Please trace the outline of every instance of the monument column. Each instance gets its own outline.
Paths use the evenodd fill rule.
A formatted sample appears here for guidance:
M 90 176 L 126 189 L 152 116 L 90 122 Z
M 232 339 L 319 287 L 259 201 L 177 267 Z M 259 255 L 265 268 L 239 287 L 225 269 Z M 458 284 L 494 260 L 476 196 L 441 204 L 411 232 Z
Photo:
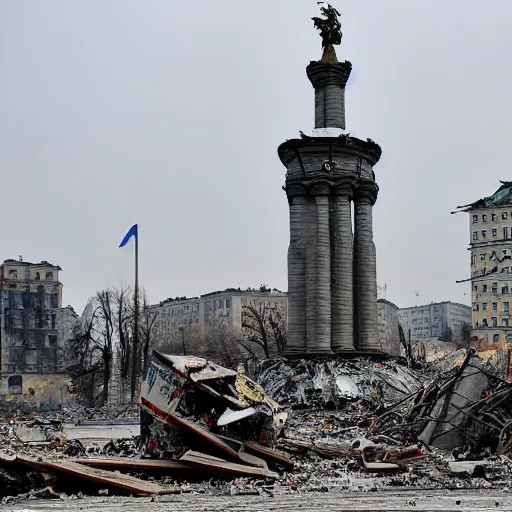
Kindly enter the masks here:
M 286 349 L 286 355 L 293 356 L 303 354 L 307 351 L 306 342 L 306 243 L 304 229 L 307 219 L 307 205 L 303 187 L 295 186 L 287 190 L 290 215 L 290 243 L 288 251 L 288 338 Z
M 330 228 L 330 207 L 329 200 L 330 188 L 327 183 L 318 182 L 312 187 L 311 192 L 314 197 L 316 209 L 316 244 L 314 248 L 316 264 L 316 269 L 314 281 L 308 282 L 308 286 L 314 287 L 315 291 L 315 337 L 312 345 L 308 342 L 308 352 L 318 354 L 331 353 L 331 251 Z
M 358 351 L 377 352 L 381 351 L 378 334 L 377 289 L 376 266 L 376 253 L 373 239 L 372 216 L 372 209 L 377 197 L 378 189 L 374 182 L 367 182 L 359 185 L 356 191 L 354 202 L 355 232 L 354 243 L 355 299 L 357 340 L 356 345 Z
M 332 235 L 333 239 L 332 262 L 332 338 L 331 347 L 334 352 L 355 351 L 354 338 L 354 301 L 353 270 L 353 246 L 352 219 L 350 198 L 353 192 L 351 183 L 345 180 L 335 189 L 335 194 L 332 198 Z

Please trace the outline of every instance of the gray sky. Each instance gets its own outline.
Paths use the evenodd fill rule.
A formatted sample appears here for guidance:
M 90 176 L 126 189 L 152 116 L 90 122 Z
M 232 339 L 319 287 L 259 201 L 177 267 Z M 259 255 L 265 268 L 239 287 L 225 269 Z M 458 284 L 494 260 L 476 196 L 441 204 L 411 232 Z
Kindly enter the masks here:
M 22 255 L 25 260 L 48 260 L 63 267 L 64 301 L 81 312 L 87 298 L 99 289 L 133 279 L 133 248 L 116 248 L 131 224 L 139 222 L 141 282 L 154 302 L 170 296 L 194 295 L 228 287 L 269 285 L 287 290 L 288 205 L 282 187 L 285 172 L 275 152 L 281 141 L 312 130 L 314 95 L 304 67 L 321 56 L 321 41 L 309 18 L 318 13 L 315 0 L 198 0 L 194 2 L 167 0 L 48 0 L 42 1 L 0 0 L 0 167 L 3 178 L 1 260 Z M 332 1 L 342 14 L 343 40 L 337 55 L 355 66 L 347 87 L 347 128 L 363 138 L 370 137 L 383 147 L 383 157 L 374 170 L 381 190 L 374 214 L 379 284 L 388 284 L 387 298 L 401 306 L 416 304 L 415 289 L 421 302 L 448 300 L 470 303 L 469 286 L 454 283 L 469 276 L 468 232 L 466 215 L 449 215 L 453 208 L 494 192 L 500 179 L 510 179 L 509 144 L 511 111 L 510 30 L 510 0 L 491 0 L 486 8 L 476 0 L 346 0 Z

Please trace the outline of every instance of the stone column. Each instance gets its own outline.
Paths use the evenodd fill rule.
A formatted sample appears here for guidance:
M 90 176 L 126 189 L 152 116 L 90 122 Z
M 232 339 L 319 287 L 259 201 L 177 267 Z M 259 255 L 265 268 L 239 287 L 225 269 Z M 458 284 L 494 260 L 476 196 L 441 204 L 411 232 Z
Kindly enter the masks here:
M 317 289 L 316 285 L 317 277 L 317 259 L 316 255 L 317 227 L 317 216 L 316 203 L 314 197 L 307 196 L 307 212 L 305 221 L 306 241 L 305 254 L 306 252 L 305 265 L 305 275 L 306 295 L 305 299 L 306 307 L 306 344 L 308 353 L 314 349 L 316 342 L 317 311 L 316 306 L 316 299 Z
M 316 209 L 316 224 L 317 237 L 315 250 L 316 256 L 316 280 L 314 284 L 316 288 L 316 335 L 313 348 L 308 343 L 308 353 L 331 353 L 331 254 L 330 235 L 329 212 L 329 198 L 327 189 L 325 195 L 315 195 Z
M 288 296 L 288 337 L 285 354 L 291 356 L 304 354 L 306 350 L 306 310 L 305 247 L 304 228 L 306 212 L 306 199 L 304 195 L 295 195 L 289 198 L 290 220 L 290 243 L 288 251 L 288 281 L 289 285 Z
M 373 183 L 363 183 L 358 187 L 354 201 L 355 221 L 354 253 L 355 271 L 355 297 L 356 319 L 356 346 L 357 350 L 369 352 L 380 352 L 381 348 L 378 338 L 377 284 L 376 273 L 376 255 L 372 227 L 372 209 L 377 196 L 377 186 Z
M 307 74 L 315 90 L 315 128 L 336 128 L 345 129 L 345 87 L 351 71 L 351 66 L 350 62 L 331 64 L 324 64 L 320 62 L 311 62 L 307 68 Z
M 352 192 L 352 187 L 348 184 L 337 189 L 336 194 L 332 199 L 333 206 L 332 211 L 332 241 L 333 247 L 332 270 L 332 338 L 331 347 L 334 352 L 355 351 L 354 338 L 354 313 L 353 260 L 353 242 L 351 205 L 349 197 Z

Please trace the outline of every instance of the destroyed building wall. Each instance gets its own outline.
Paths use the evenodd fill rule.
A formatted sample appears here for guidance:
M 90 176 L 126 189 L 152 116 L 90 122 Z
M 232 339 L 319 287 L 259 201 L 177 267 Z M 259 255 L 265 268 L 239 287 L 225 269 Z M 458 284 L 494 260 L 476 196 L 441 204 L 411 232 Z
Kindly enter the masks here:
M 58 311 L 62 304 L 62 284 L 59 280 L 60 267 L 44 261 L 37 264 L 25 262 L 7 259 L 0 267 L 1 319 L 1 363 L 2 373 L 56 373 L 59 368 L 59 334 L 57 322 Z
M 59 280 L 60 267 L 44 261 L 37 263 L 24 262 L 21 258 L 6 260 L 0 267 L 0 337 L 1 371 L 0 394 L 11 395 L 30 398 L 30 403 L 63 403 L 63 395 L 61 383 L 70 379 L 65 375 L 61 375 L 68 353 L 66 344 L 70 337 L 73 326 L 78 317 L 71 307 L 62 308 L 62 284 Z
M 463 304 L 447 302 L 433 303 L 426 305 L 404 308 L 400 308 L 398 312 L 398 319 L 403 328 L 404 334 L 407 339 L 410 330 L 411 339 L 434 338 L 439 338 L 448 341 L 455 341 L 462 338 L 463 325 L 471 325 L 471 307 Z
M 377 303 L 378 311 L 378 325 L 379 341 L 382 347 L 387 347 L 387 352 L 392 355 L 397 356 L 401 356 L 401 348 L 399 330 L 398 312 L 399 308 L 391 302 L 384 299 L 379 299 Z
M 5 405 L 8 409 L 12 409 L 14 404 L 22 409 L 55 410 L 75 404 L 75 399 L 72 393 L 71 380 L 70 375 L 60 374 L 34 375 L 33 374 L 19 374 L 15 375 L 3 375 L 0 379 L 0 412 Z

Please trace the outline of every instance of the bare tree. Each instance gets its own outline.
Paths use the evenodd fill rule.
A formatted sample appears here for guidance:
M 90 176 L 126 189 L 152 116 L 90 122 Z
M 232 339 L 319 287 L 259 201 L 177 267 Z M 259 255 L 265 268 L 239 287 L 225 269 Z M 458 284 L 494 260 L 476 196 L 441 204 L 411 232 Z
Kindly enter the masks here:
M 115 304 L 114 293 L 110 290 L 105 290 L 96 293 L 96 300 L 98 305 L 93 315 L 91 333 L 93 352 L 98 351 L 101 357 L 103 368 L 103 404 L 108 402 L 109 384 L 111 376 L 115 327 L 115 316 L 114 312 Z
M 242 306 L 242 328 L 244 336 L 239 342 L 245 349 L 249 351 L 250 344 L 257 346 L 263 351 L 264 355 L 267 359 L 271 357 L 271 354 L 282 354 L 286 345 L 286 331 L 284 319 L 276 307 L 273 307 L 261 301 L 258 305 L 254 304 L 246 304 Z
M 149 304 L 146 293 L 143 290 L 143 302 L 139 325 L 140 331 L 139 339 L 141 340 L 142 346 L 143 375 L 145 375 L 149 365 L 149 352 L 151 347 L 154 346 L 157 339 L 157 324 L 158 312 L 152 309 Z
M 132 318 L 133 312 L 130 306 L 131 300 L 130 288 L 126 286 L 121 286 L 120 289 L 114 289 L 113 293 L 115 302 L 116 314 L 116 325 L 117 335 L 119 342 L 119 355 L 120 377 L 124 380 L 128 377 L 130 366 L 131 344 L 130 333 L 130 322 Z

